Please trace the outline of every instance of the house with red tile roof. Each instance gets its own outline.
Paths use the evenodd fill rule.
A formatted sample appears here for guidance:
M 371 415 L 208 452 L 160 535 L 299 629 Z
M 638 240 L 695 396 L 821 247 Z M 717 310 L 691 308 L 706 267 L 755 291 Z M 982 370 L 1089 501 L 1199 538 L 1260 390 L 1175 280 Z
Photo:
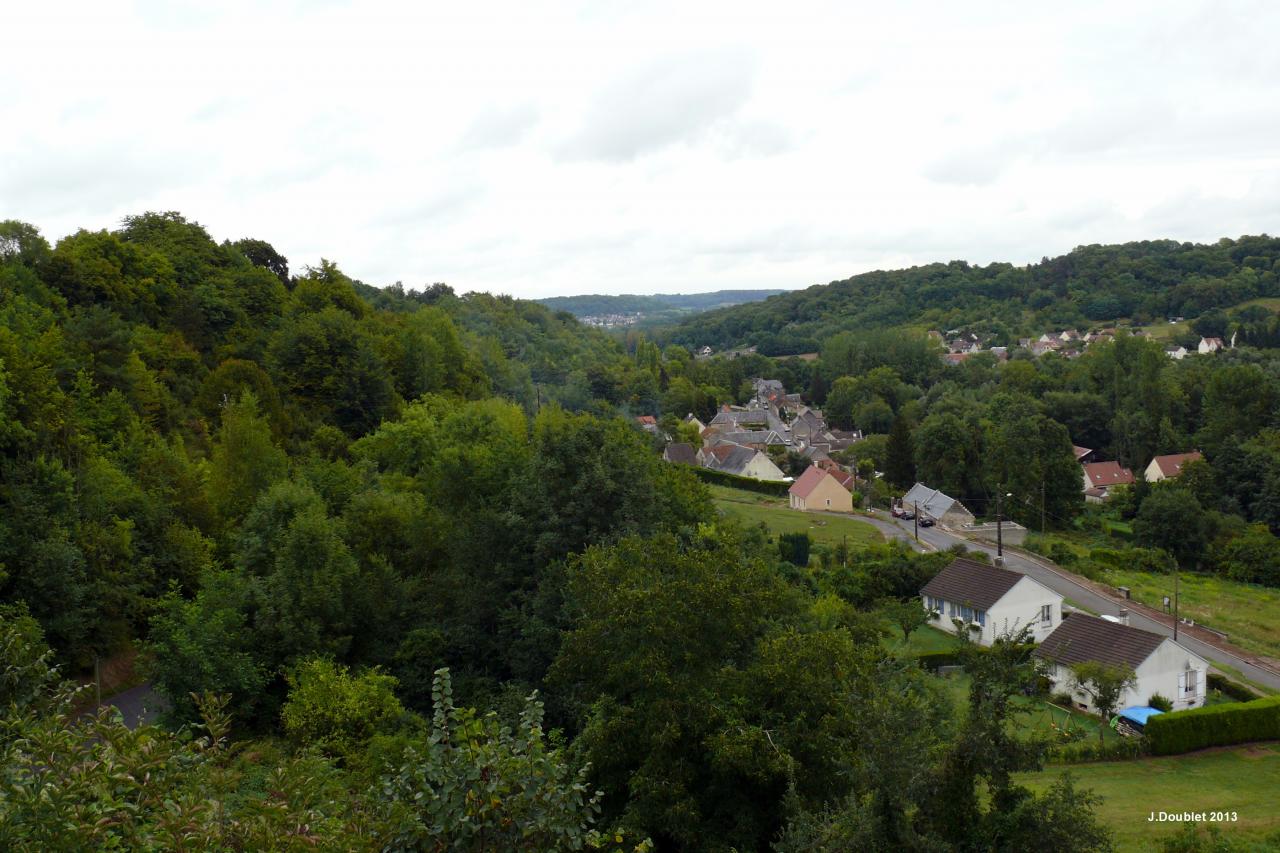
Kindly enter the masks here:
M 792 485 L 789 490 L 790 508 L 798 510 L 814 510 L 836 512 L 852 512 L 852 499 L 850 491 L 830 472 L 816 465 L 812 465 Z
M 1145 470 L 1144 475 L 1145 480 L 1149 482 L 1155 482 L 1179 476 L 1182 472 L 1182 468 L 1186 463 L 1203 459 L 1203 455 L 1199 451 L 1187 453 L 1166 455 L 1154 457 Z
M 1134 475 L 1130 469 L 1120 466 L 1118 462 L 1112 461 L 1090 463 L 1082 465 L 1083 483 L 1082 489 L 1086 494 L 1086 498 L 1092 498 L 1098 500 L 1105 500 L 1108 496 L 1109 489 L 1119 485 L 1132 485 L 1135 481 Z

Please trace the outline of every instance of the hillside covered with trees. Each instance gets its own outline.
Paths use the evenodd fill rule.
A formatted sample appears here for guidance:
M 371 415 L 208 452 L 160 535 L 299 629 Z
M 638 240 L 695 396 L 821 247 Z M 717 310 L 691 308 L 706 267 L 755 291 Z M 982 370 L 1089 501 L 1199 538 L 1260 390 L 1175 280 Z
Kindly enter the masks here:
M 79 232 L 50 245 L 28 224 L 0 224 L 0 643 L 7 661 L 0 687 L 0 842 L 6 849 L 467 849 L 755 850 L 868 849 L 1020 850 L 1052 838 L 1056 850 L 1106 849 L 1090 796 L 1066 782 L 1034 794 L 1010 775 L 1043 766 L 1049 743 L 1008 737 L 1009 698 L 1035 682 L 1027 646 L 964 650 L 972 678 L 968 712 L 961 715 L 915 660 L 889 651 L 878 605 L 910 598 L 950 557 L 885 545 L 795 566 L 762 528 L 742 529 L 715 512 L 706 488 L 688 472 L 661 462 L 650 437 L 621 415 L 688 406 L 704 411 L 748 393 L 750 373 L 774 367 L 767 359 L 694 361 L 683 349 L 612 341 L 536 304 L 481 294 L 368 288 L 328 261 L 298 270 L 259 238 L 218 243 L 198 224 L 172 213 L 130 216 L 117 231 Z M 161 726 L 126 727 L 108 708 L 84 715 L 86 695 L 62 681 L 136 652 L 140 673 L 169 704 Z
M 1280 239 L 1263 235 L 1221 240 L 1211 245 L 1162 241 L 1082 246 L 1065 255 L 1023 267 L 999 262 L 980 267 L 960 260 L 893 271 L 877 271 L 772 297 L 765 301 L 715 310 L 689 318 L 670 328 L 667 340 L 690 347 L 756 345 L 762 354 L 777 355 L 817 351 L 821 342 L 840 332 L 904 326 L 929 329 L 971 328 L 993 334 L 997 344 L 1015 344 L 1018 336 L 1127 320 L 1140 325 L 1174 316 L 1193 318 L 1256 298 L 1280 296 Z

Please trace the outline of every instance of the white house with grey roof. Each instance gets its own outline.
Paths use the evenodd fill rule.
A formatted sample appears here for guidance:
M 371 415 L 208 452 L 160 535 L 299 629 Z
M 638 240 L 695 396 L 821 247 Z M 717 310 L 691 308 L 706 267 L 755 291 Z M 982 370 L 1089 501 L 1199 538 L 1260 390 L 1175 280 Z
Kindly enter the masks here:
M 1154 693 L 1171 700 L 1174 711 L 1202 706 L 1205 699 L 1208 662 L 1168 637 L 1125 624 L 1077 612 L 1070 615 L 1033 653 L 1045 662 L 1045 673 L 1057 691 L 1070 693 L 1076 706 L 1084 710 L 1093 711 L 1092 698 L 1086 691 L 1078 689 L 1072 671 L 1074 666 L 1088 661 L 1130 667 L 1136 675 L 1136 685 L 1123 694 L 1117 707 L 1146 706 Z
M 983 645 L 991 645 L 997 637 L 1016 633 L 1029 625 L 1032 639 L 1038 642 L 1050 635 L 1061 622 L 1063 596 L 1022 573 L 958 557 L 920 590 L 923 606 L 932 613 L 930 624 L 951 633 L 957 633 L 956 619 L 969 627 L 971 638 Z
M 913 510 L 917 509 L 936 521 L 947 526 L 956 527 L 972 524 L 975 520 L 973 514 L 956 499 L 920 483 L 916 483 L 902 499 L 902 505 Z

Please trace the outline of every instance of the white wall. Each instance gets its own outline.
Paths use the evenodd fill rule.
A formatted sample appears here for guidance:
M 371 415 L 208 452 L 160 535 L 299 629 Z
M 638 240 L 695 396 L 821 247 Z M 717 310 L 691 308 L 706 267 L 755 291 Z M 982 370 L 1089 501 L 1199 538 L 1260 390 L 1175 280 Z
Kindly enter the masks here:
M 1172 701 L 1174 711 L 1203 706 L 1206 697 L 1208 662 L 1166 638 L 1136 671 L 1137 681 L 1136 687 L 1126 691 L 1117 706 L 1116 711 L 1131 706 L 1146 706 L 1150 697 L 1157 693 Z M 1074 689 L 1074 678 L 1069 667 L 1053 664 L 1048 675 L 1055 682 L 1054 690 L 1073 693 L 1074 700 L 1092 712 L 1096 712 L 1089 694 Z M 1189 669 L 1195 672 L 1195 693 L 1187 693 L 1182 690 L 1182 678 Z
M 1062 617 L 1062 607 L 1063 597 L 1024 575 L 987 613 L 986 624 L 980 633 L 975 632 L 970 635 L 982 645 L 991 645 L 998 636 L 1016 632 L 1027 625 L 1032 626 L 1034 642 L 1040 642 L 1060 624 Z M 942 613 L 931 620 L 930 624 L 951 633 L 957 632 L 948 607 Z M 1040 616 L 1043 605 L 1050 605 L 1050 622 L 1042 622 Z M 921 596 L 922 606 L 928 608 L 926 597 Z

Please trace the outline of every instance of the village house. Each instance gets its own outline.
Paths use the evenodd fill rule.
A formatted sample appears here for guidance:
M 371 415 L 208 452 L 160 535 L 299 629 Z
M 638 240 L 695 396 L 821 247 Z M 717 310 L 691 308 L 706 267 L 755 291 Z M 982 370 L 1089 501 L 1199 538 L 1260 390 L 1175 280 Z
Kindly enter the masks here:
M 1061 623 L 1063 596 L 1021 573 L 959 557 L 931 579 L 920 591 L 923 607 L 932 614 L 929 624 L 951 633 L 957 633 L 956 620 L 960 620 L 971 632 L 971 637 L 980 644 L 989 646 L 999 637 L 1014 634 L 1030 626 L 1033 640 L 1039 641 L 1050 635 Z
M 1202 337 L 1197 348 L 1198 353 L 1202 355 L 1217 352 L 1224 349 L 1224 344 L 1221 338 L 1217 337 Z
M 697 465 L 698 463 L 696 452 L 692 445 L 685 443 L 671 443 L 666 446 L 663 453 L 663 457 L 665 461 L 676 464 Z
M 975 519 L 973 514 L 956 499 L 920 483 L 916 483 L 906 494 L 901 501 L 904 506 L 923 513 L 938 523 L 946 526 L 957 527 L 972 524 Z
M 698 453 L 698 461 L 704 467 L 725 472 L 734 475 L 769 481 L 785 481 L 787 478 L 766 453 L 754 448 L 731 444 L 721 444 L 710 448 L 705 448 Z
M 1100 502 L 1107 499 L 1110 489 L 1119 485 L 1132 485 L 1135 481 L 1132 471 L 1121 466 L 1116 461 L 1105 461 L 1082 464 L 1082 488 L 1088 502 Z
M 1185 358 L 1188 353 L 1187 349 L 1183 346 L 1179 345 L 1171 345 L 1165 347 L 1164 352 L 1170 358 L 1176 360 L 1181 360 Z
M 1095 450 L 1073 445 L 1073 452 L 1077 462 L 1083 464 L 1095 461 L 1097 455 Z
M 683 421 L 686 423 L 693 424 L 697 429 L 700 435 L 707 425 L 701 421 L 692 413 L 688 413 Z
M 789 504 L 792 509 L 806 511 L 853 512 L 851 492 L 830 472 L 817 465 L 812 465 L 789 488 Z
M 1189 462 L 1203 459 L 1203 455 L 1199 451 L 1195 452 L 1157 456 L 1153 458 L 1144 471 L 1145 480 L 1152 483 L 1179 476 L 1184 465 Z
M 1056 691 L 1070 693 L 1078 708 L 1095 712 L 1092 697 L 1076 685 L 1072 672 L 1073 667 L 1086 662 L 1095 662 L 1132 668 L 1136 675 L 1136 685 L 1124 692 L 1117 708 L 1148 705 L 1151 695 L 1158 694 L 1170 700 L 1175 711 L 1202 706 L 1206 693 L 1207 661 L 1167 637 L 1128 625 L 1124 611 L 1118 622 L 1077 612 L 1070 615 L 1033 652 L 1047 664 L 1045 674 Z
M 655 417 L 650 415 L 642 415 L 635 418 L 639 426 L 646 431 L 656 435 L 659 428 Z

